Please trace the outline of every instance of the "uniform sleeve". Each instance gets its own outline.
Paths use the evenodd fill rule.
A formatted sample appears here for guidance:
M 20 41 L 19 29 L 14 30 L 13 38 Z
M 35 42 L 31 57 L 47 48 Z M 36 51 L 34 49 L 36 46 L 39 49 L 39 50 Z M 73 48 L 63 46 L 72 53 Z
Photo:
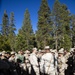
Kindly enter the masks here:
M 40 61 L 40 66 L 44 65 L 44 59 L 42 57 Z
M 40 69 L 41 73 L 44 73 L 44 69 L 43 71 L 44 67 L 44 60 L 45 59 L 41 58 L 40 63 Z
M 62 62 L 62 66 L 60 70 L 60 71 L 64 71 L 66 68 L 66 66 L 67 68 L 66 63 L 64 56 L 61 60 Z
M 30 62 L 33 66 L 38 66 L 38 64 L 37 57 L 33 55 L 32 54 L 29 58 Z

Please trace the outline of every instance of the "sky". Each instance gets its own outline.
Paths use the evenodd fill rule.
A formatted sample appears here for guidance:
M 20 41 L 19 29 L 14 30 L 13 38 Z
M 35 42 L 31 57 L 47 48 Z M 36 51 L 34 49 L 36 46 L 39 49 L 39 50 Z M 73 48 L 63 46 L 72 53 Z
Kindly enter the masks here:
M 4 12 L 4 10 L 6 10 L 9 17 L 10 17 L 10 13 L 13 12 L 14 12 L 15 25 L 17 30 L 16 33 L 18 33 L 18 30 L 22 27 L 23 23 L 24 15 L 26 9 L 28 9 L 30 13 L 30 15 L 32 26 L 34 33 L 37 29 L 38 17 L 38 12 L 41 4 L 41 0 L 0 0 L 0 24 L 2 24 L 2 19 Z M 61 4 L 66 4 L 71 13 L 71 14 L 75 14 L 75 0 L 59 0 Z M 48 4 L 51 10 L 52 10 L 54 2 L 56 1 L 54 0 L 48 0 Z

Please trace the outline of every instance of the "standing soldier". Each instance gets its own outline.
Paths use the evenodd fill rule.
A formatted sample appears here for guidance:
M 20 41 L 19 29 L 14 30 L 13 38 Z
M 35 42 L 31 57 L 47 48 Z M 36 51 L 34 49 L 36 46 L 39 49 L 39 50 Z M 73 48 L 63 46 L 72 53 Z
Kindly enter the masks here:
M 31 73 L 31 65 L 29 60 L 30 52 L 29 50 L 26 50 L 24 56 L 25 56 L 25 60 L 26 66 L 27 75 L 30 75 Z
M 45 51 L 46 53 L 41 57 L 40 68 L 40 69 L 42 73 L 42 75 L 55 75 L 54 63 L 54 59 L 52 53 L 51 54 L 49 46 L 47 46 L 45 47 Z
M 54 59 L 54 65 L 55 71 L 55 75 L 58 75 L 57 66 L 57 61 L 58 55 L 57 50 L 53 50 L 50 52 L 52 52 Z
M 31 64 L 34 71 L 35 75 L 40 75 L 39 70 L 39 68 L 38 59 L 36 55 L 37 53 L 37 48 L 33 48 L 32 51 L 33 49 L 32 53 L 29 58 Z M 34 75 L 33 73 L 32 75 Z
M 19 60 L 21 64 L 22 63 L 25 61 L 24 52 L 21 50 L 20 50 L 18 55 L 16 57 L 16 61 Z
M 66 63 L 65 59 L 63 55 L 64 54 L 63 50 L 59 50 L 58 55 L 58 75 L 65 75 L 65 72 L 64 74 L 66 67 Z
M 22 75 L 26 74 L 26 68 L 25 61 L 24 52 L 21 50 L 20 50 L 17 55 L 15 59 L 16 59 L 16 66 L 18 67 L 16 67 L 18 75 Z

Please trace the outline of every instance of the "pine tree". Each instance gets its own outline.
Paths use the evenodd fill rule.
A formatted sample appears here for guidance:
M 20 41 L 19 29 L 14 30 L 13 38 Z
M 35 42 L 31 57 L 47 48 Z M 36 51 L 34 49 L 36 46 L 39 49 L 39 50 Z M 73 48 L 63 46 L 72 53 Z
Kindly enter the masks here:
M 10 19 L 9 30 L 9 39 L 11 50 L 14 50 L 15 48 L 15 36 L 16 38 L 15 29 L 16 31 L 14 20 L 14 13 L 12 11 L 10 15 Z
M 0 48 L 1 50 L 5 50 L 8 51 L 8 50 L 11 50 L 11 48 L 10 48 L 10 44 L 9 44 L 8 35 L 9 35 L 9 19 L 8 19 L 8 16 L 6 10 L 4 11 L 3 20 L 2 20 L 2 24 L 1 24 L 1 35 L 0 35 L 0 38 L 1 40 L 0 40 L 1 47 Z M 2 38 L 2 39 L 1 38 Z
M 28 9 L 27 8 L 24 15 L 24 19 L 22 27 L 19 31 L 19 33 L 17 37 L 19 39 L 17 40 L 18 44 L 16 45 L 20 45 L 17 47 L 21 47 L 18 49 L 26 50 L 24 49 L 29 49 L 33 47 L 32 36 L 33 36 L 33 32 L 31 23 L 30 16 Z
M 53 22 L 55 27 L 54 30 L 54 35 L 56 43 L 56 49 L 63 47 L 65 49 L 69 50 L 71 46 L 71 42 L 70 33 L 71 35 L 70 26 L 70 21 L 71 17 L 67 7 L 65 4 L 59 4 L 61 3 L 57 0 L 56 0 L 54 5 L 52 15 L 53 13 Z
M 4 50 L 3 49 L 3 45 L 4 47 L 3 42 L 3 38 L 1 34 L 0 35 L 0 51 Z
M 6 10 L 4 12 L 2 24 L 2 30 L 1 28 L 2 35 L 7 36 L 8 36 L 9 32 L 9 21 L 8 16 Z
M 42 48 L 47 45 L 50 45 L 50 38 L 52 27 L 51 29 L 52 24 L 51 19 L 50 15 L 51 17 L 51 12 L 47 2 L 47 0 L 42 0 L 42 2 L 40 8 L 38 12 L 38 29 L 36 34 L 37 38 L 38 47 L 41 48 Z
M 68 50 L 71 48 L 72 44 L 70 34 L 71 34 L 70 25 L 71 18 L 70 13 L 68 10 L 67 6 L 64 4 L 62 4 L 61 9 L 60 21 L 61 25 L 61 30 L 62 34 L 61 32 L 62 38 L 63 43 L 61 43 L 64 48 Z
M 59 32 L 60 34 L 60 28 L 59 30 L 60 26 L 60 22 L 59 24 L 60 16 L 60 11 L 61 5 L 59 1 L 60 0 L 55 0 L 55 2 L 53 6 L 52 15 L 53 27 L 52 25 L 53 29 L 53 32 L 52 30 L 53 36 L 54 41 L 55 40 L 54 46 L 57 50 L 58 48 L 58 43 L 59 45 L 58 41 L 60 36 Z
M 71 27 L 72 33 L 71 32 L 72 42 L 72 47 L 75 47 L 75 15 L 72 15 L 71 23 L 72 23 Z

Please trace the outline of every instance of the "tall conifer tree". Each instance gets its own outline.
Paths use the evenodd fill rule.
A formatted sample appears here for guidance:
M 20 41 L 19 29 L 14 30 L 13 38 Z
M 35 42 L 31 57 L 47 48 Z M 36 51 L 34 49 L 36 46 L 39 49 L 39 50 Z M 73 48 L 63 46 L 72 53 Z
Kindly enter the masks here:
M 6 10 L 4 12 L 2 24 L 2 28 L 1 33 L 2 31 L 2 35 L 7 36 L 8 36 L 9 32 L 9 21 L 8 16 Z
M 71 25 L 72 34 L 71 32 L 72 42 L 72 47 L 75 47 L 75 15 L 72 15 L 72 21 L 71 19 L 72 27 Z
M 0 46 L 2 46 L 1 49 L 2 50 L 11 50 L 8 38 L 9 32 L 9 21 L 8 16 L 6 11 L 5 9 L 3 16 L 2 24 L 1 25 L 1 37 L 0 38 L 2 38 L 0 42 L 1 42 L 2 45 Z
M 16 31 L 15 25 L 15 23 L 14 20 L 15 22 L 14 18 L 14 14 L 15 13 L 11 12 L 10 17 L 9 30 L 9 39 L 11 50 L 14 50 L 15 48 L 15 36 L 16 38 L 15 29 Z
M 51 29 L 52 25 L 51 19 L 50 15 L 51 17 L 51 12 L 47 2 L 47 0 L 42 0 L 40 8 L 38 12 L 38 25 L 37 36 L 36 34 L 37 38 L 38 46 L 40 48 L 42 48 L 47 45 L 50 45 L 50 37 L 51 31 L 52 27 Z
M 57 47 L 61 48 L 62 47 L 66 49 L 70 49 L 71 45 L 70 31 L 70 21 L 71 17 L 69 12 L 67 6 L 63 4 L 60 4 L 58 0 L 56 0 L 54 5 L 53 12 L 52 12 L 54 17 L 53 18 L 54 24 L 56 29 L 54 30 L 56 30 L 55 33 L 56 44 L 56 48 L 59 48 Z
M 18 41 L 17 41 L 19 46 L 17 47 L 21 47 L 18 49 L 23 49 L 23 50 L 32 48 L 33 46 L 32 38 L 33 34 L 33 32 L 31 22 L 30 15 L 28 9 L 26 9 L 24 16 L 23 24 L 21 30 L 20 28 L 19 33 L 17 39 L 18 37 Z
M 55 41 L 54 45 L 56 49 L 58 49 L 58 45 L 59 43 L 58 42 L 60 34 L 59 35 L 60 31 L 59 29 L 60 25 L 60 22 L 59 24 L 60 18 L 60 11 L 61 5 L 59 1 L 60 0 L 55 0 L 55 2 L 53 6 L 52 15 L 53 27 L 52 25 L 53 29 L 53 32 L 52 30 L 53 34 L 53 37 Z
M 71 34 L 70 25 L 71 18 L 70 13 L 68 10 L 67 6 L 64 4 L 62 4 L 61 8 L 60 12 L 61 11 L 60 19 L 61 29 L 62 35 L 61 33 L 62 37 L 62 44 L 61 42 L 62 47 L 63 47 L 68 50 L 72 47 L 72 44 L 70 34 Z

